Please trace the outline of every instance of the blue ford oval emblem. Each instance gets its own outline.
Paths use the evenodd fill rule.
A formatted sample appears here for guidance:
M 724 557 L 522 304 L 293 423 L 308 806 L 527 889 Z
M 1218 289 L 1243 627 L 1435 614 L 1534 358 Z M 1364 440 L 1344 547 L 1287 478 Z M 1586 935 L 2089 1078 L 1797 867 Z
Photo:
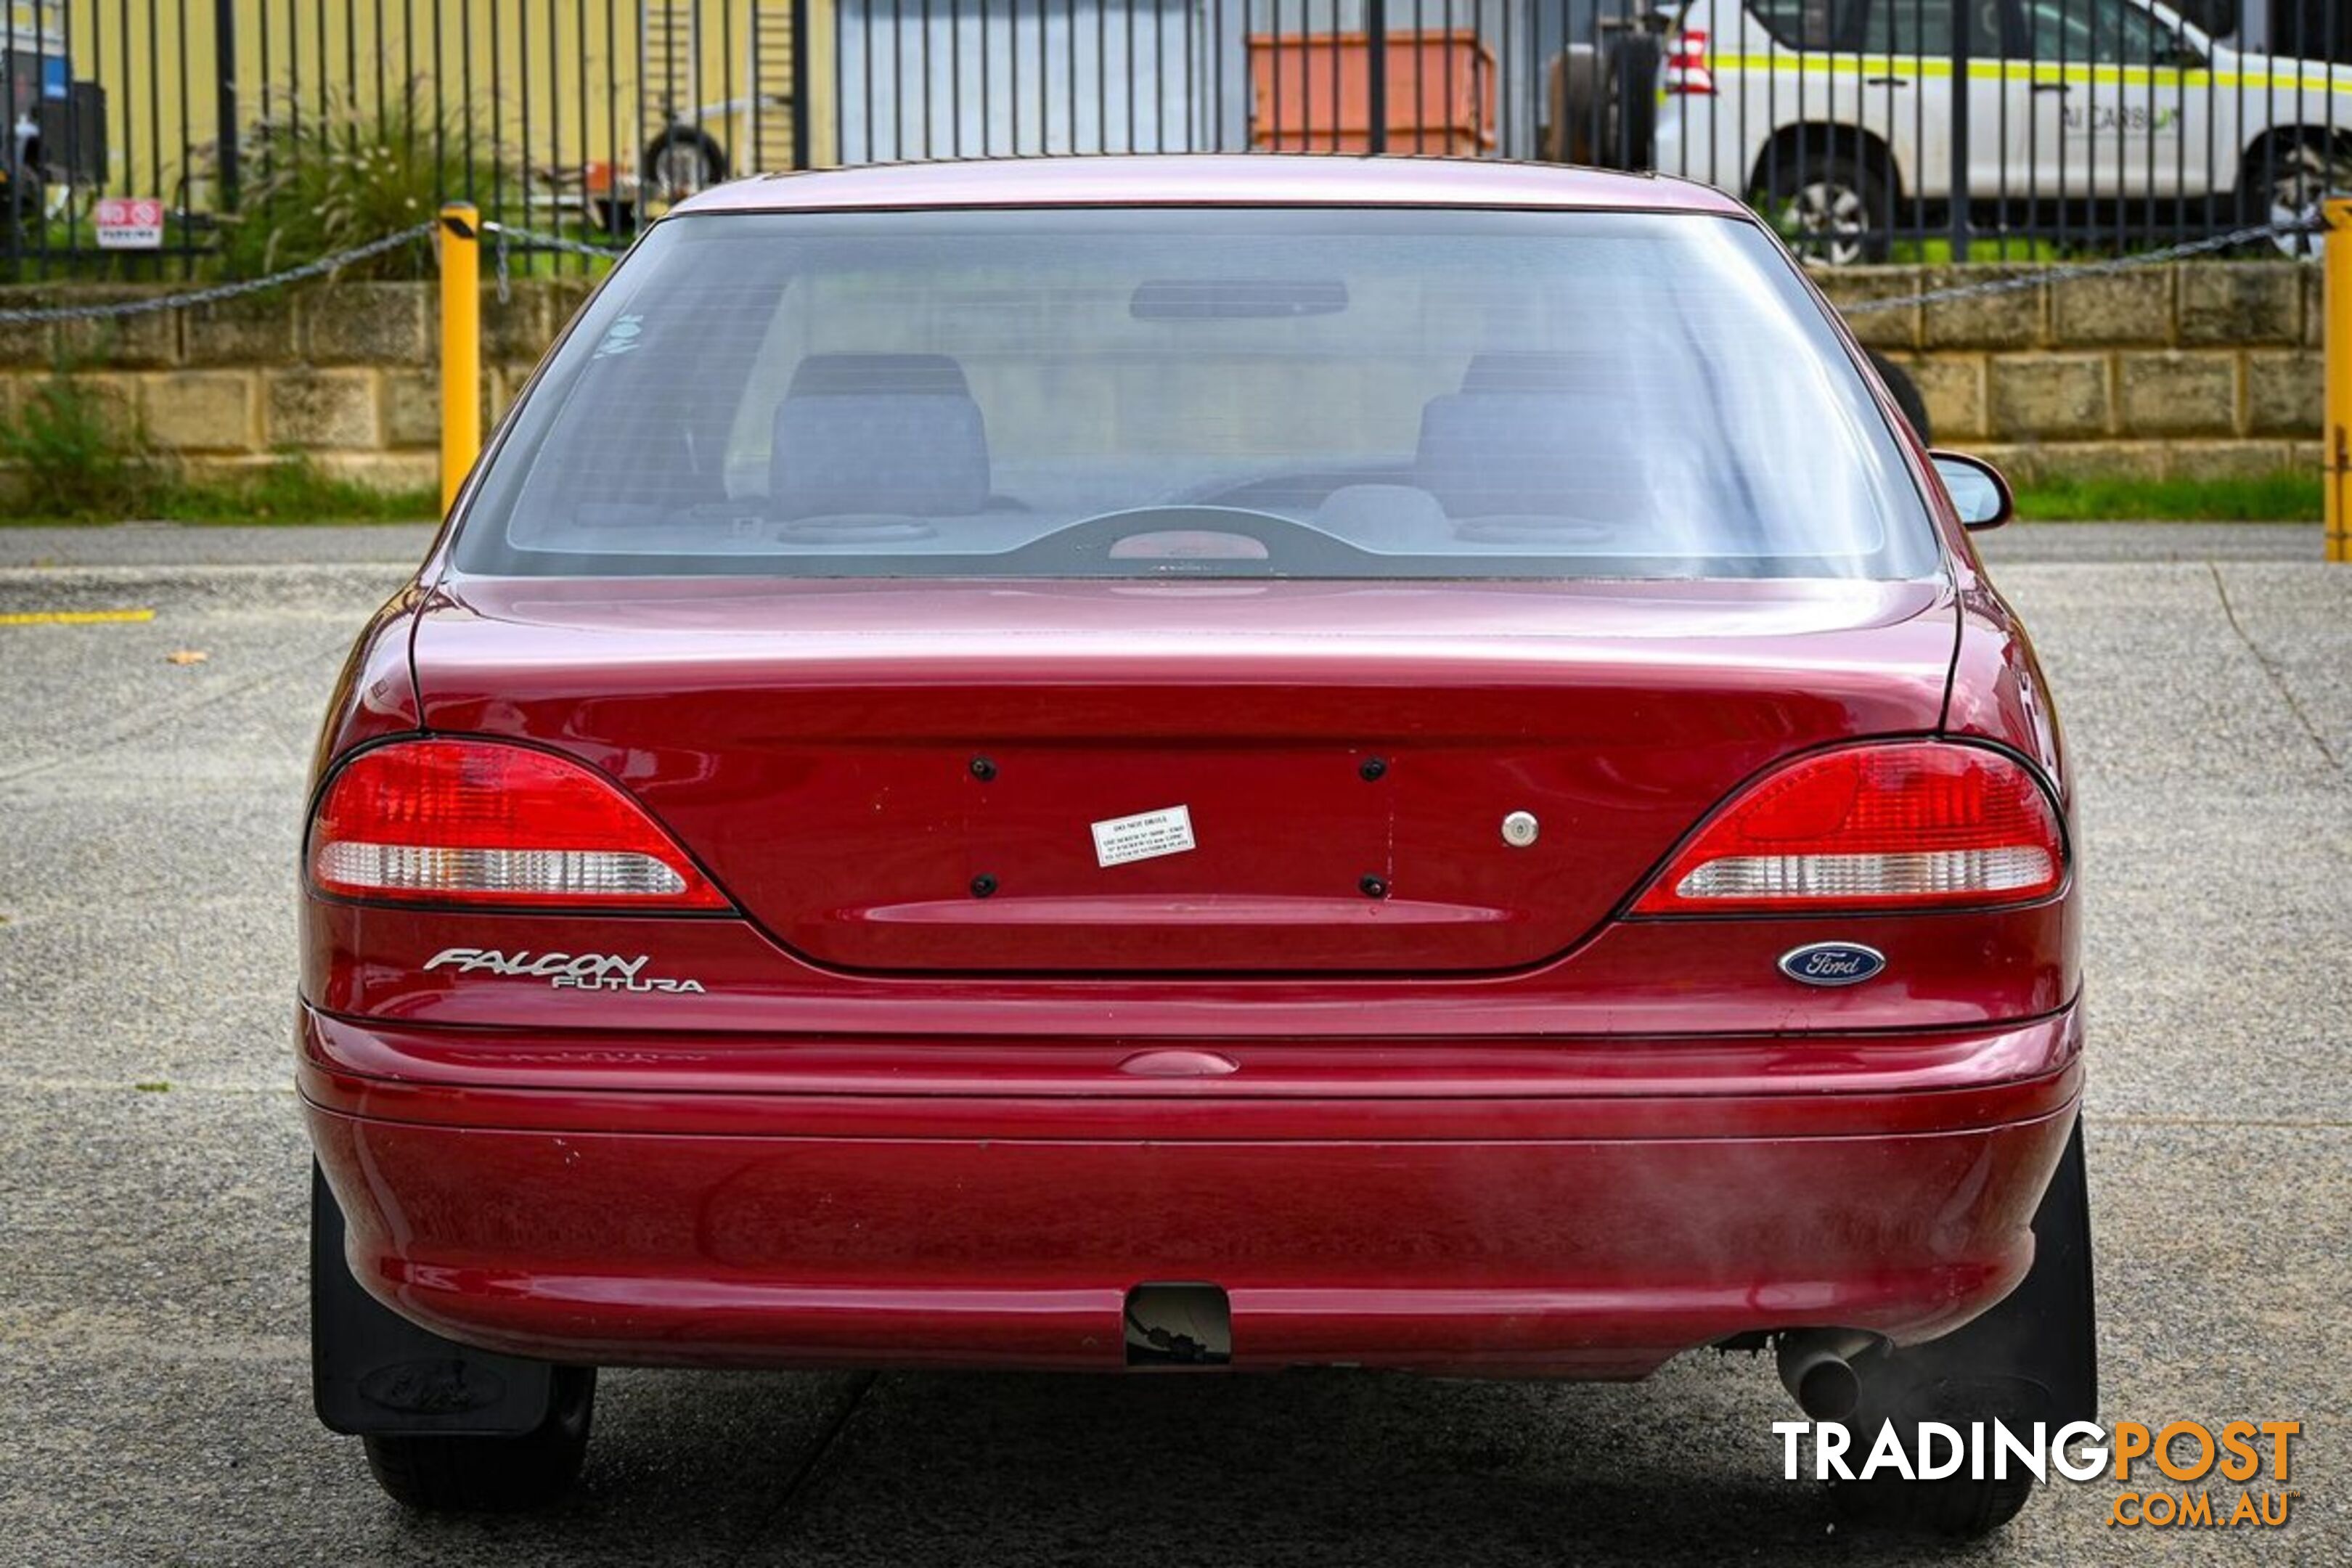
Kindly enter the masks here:
M 1885 955 L 1876 950 L 1858 943 L 1822 942 L 1803 945 L 1783 955 L 1779 962 L 1780 972 L 1794 981 L 1816 986 L 1844 986 L 1866 981 L 1880 973 L 1887 964 Z
M 365 1374 L 358 1383 L 362 1398 L 386 1409 L 422 1415 L 456 1415 L 484 1408 L 499 1402 L 506 1394 L 502 1378 L 486 1367 L 456 1359 L 427 1358 L 381 1366 Z

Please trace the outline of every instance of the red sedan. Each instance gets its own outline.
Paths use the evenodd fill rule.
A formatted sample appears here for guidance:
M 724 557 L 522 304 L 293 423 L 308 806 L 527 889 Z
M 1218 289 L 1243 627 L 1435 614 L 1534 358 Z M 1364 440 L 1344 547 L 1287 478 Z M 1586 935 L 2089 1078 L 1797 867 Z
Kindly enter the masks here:
M 1630 1379 L 1700 1346 L 1771 1347 L 1799 1406 L 1822 1422 L 2079 1418 L 2095 1399 L 2072 794 L 2042 673 L 1963 531 L 2005 519 L 2008 492 L 1980 464 L 1921 450 L 1834 315 L 1746 209 L 1696 184 L 1499 163 L 1259 157 L 1094 160 L 868 169 L 748 181 L 699 195 L 651 229 L 582 311 L 499 431 L 427 563 L 362 634 L 326 721 L 305 845 L 299 1082 L 318 1156 L 312 1260 L 318 1405 L 398 1499 L 421 1507 L 520 1506 L 561 1491 L 582 1463 L 597 1366 L 1392 1369 Z M 2027 1484 L 1961 1478 L 1840 1488 L 1867 1515 L 1966 1532 L 2007 1520 Z

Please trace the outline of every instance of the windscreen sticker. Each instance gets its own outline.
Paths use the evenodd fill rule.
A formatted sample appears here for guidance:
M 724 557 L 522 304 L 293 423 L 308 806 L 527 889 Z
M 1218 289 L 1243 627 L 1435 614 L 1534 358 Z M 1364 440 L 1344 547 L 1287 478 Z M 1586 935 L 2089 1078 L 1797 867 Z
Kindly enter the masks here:
M 1190 851 L 1196 847 L 1188 805 L 1180 805 L 1090 824 L 1098 864 L 1103 868 Z
M 621 315 L 607 331 L 592 357 L 595 360 L 602 360 L 627 353 L 638 347 L 643 321 L 643 313 Z

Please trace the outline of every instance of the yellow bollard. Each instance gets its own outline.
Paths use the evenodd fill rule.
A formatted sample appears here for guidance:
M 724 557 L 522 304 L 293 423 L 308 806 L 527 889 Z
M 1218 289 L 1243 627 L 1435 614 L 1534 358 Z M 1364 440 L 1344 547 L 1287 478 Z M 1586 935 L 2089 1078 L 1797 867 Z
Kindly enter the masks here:
M 474 205 L 449 202 L 439 212 L 441 479 L 441 499 L 445 516 L 452 505 L 480 449 L 479 214 Z
M 2325 479 L 2326 559 L 2333 563 L 2352 562 L 2352 199 L 2332 198 L 2325 202 L 2325 367 L 2326 398 L 2323 468 Z

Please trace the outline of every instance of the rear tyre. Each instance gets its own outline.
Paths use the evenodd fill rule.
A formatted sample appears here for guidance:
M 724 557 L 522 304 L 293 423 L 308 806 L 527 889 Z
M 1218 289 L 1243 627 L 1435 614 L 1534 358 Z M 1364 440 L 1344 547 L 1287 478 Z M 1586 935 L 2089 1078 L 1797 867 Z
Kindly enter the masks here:
M 1933 447 L 1931 422 L 1924 398 L 1912 376 L 1876 350 L 1864 351 L 1922 444 Z
M 1937 1480 L 1910 1481 L 1882 1476 L 1869 1480 L 1834 1483 L 1832 1500 L 1841 1516 L 1853 1523 L 1910 1534 L 1968 1541 L 1989 1535 L 2015 1518 L 2031 1497 L 2035 1481 L 2029 1471 L 2001 1479 L 1972 1479 L 1964 1475 Z M 1969 1419 L 1982 1419 L 1982 1413 L 1955 1412 L 1942 1417 L 1965 1434 Z M 1857 1432 L 1856 1443 L 1866 1447 L 1867 1438 Z
M 2096 1413 L 2095 1312 L 2092 1286 L 2089 1212 L 2081 1128 L 2078 1121 L 2035 1218 L 2036 1258 L 2024 1281 L 2000 1305 L 1948 1337 L 1875 1358 L 1862 1366 L 1862 1405 L 1846 1424 L 1853 1436 L 1849 1461 L 1859 1467 L 1886 1420 L 1895 1421 L 1906 1452 L 1913 1450 L 1913 1423 L 1939 1420 L 1966 1435 L 1972 1421 L 2005 1420 L 2014 1431 L 2045 1420 L 2053 1431 L 2067 1421 L 2094 1419 Z M 1972 1479 L 1967 1475 L 1916 1482 L 1887 1475 L 1834 1484 L 1831 1498 L 1839 1513 L 1858 1523 L 1945 1538 L 1971 1539 L 1991 1533 L 2015 1517 L 2032 1494 L 2033 1477 L 2014 1469 L 2006 1479 Z
M 1850 153 L 1831 153 L 1815 157 L 1783 154 L 1767 173 L 1768 209 L 1781 237 L 1801 258 L 1837 266 L 1884 263 L 1892 250 L 1885 226 L 1890 208 L 1888 181 L 1871 161 Z
M 551 1408 L 540 1427 L 518 1436 L 461 1434 L 368 1435 L 362 1440 L 372 1473 L 383 1491 L 404 1506 L 424 1511 L 514 1511 L 542 1507 L 558 1500 L 572 1485 L 583 1468 L 590 1433 L 595 1376 L 593 1368 L 563 1368 L 556 1370 Z

